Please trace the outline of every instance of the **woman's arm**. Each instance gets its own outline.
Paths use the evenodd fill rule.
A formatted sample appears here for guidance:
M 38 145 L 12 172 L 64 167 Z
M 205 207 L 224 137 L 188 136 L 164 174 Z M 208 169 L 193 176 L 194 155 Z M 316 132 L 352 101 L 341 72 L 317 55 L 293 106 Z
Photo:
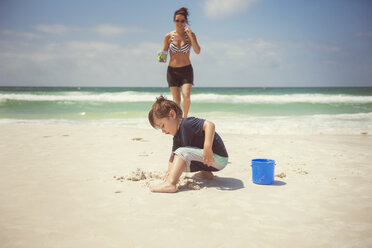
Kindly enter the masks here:
M 163 43 L 163 47 L 162 51 L 168 51 L 170 43 L 170 33 L 167 33 L 164 37 Z
M 197 41 L 197 39 L 195 33 L 193 33 L 190 27 L 187 27 L 185 30 L 188 36 L 191 43 L 191 45 L 193 48 L 196 54 L 200 54 L 200 51 L 201 49 Z

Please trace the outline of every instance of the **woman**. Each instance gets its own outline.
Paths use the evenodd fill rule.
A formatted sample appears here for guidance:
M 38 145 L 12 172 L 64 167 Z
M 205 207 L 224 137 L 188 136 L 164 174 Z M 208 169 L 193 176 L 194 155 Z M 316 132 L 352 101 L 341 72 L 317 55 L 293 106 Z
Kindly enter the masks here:
M 193 70 L 190 59 L 191 46 L 196 54 L 200 54 L 200 47 L 197 41 L 196 36 L 189 27 L 185 27 L 188 22 L 188 12 L 187 8 L 181 8 L 174 12 L 174 22 L 176 29 L 166 34 L 164 38 L 163 51 L 169 51 L 170 58 L 167 73 L 167 79 L 169 87 L 173 97 L 174 103 L 175 101 L 179 107 L 181 100 L 181 89 L 182 87 L 183 106 L 184 118 L 187 117 L 190 107 L 190 100 L 191 90 L 193 83 Z

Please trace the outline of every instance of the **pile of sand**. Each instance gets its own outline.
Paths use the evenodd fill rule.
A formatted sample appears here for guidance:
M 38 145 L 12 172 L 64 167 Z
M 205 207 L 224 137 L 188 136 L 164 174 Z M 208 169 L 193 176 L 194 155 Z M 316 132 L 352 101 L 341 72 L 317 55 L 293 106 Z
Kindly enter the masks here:
M 131 175 L 116 177 L 118 176 L 114 176 L 114 180 L 115 179 L 121 182 L 130 181 L 138 181 L 142 182 L 147 186 L 154 185 L 162 182 L 162 178 L 166 175 L 164 174 L 166 173 L 157 171 L 153 172 L 149 171 L 145 171 L 139 168 L 138 168 L 130 174 Z M 193 178 L 185 175 L 182 175 L 177 185 L 177 189 L 179 190 L 186 189 L 196 190 L 200 190 L 201 188 L 200 186 L 201 182 L 199 182 Z

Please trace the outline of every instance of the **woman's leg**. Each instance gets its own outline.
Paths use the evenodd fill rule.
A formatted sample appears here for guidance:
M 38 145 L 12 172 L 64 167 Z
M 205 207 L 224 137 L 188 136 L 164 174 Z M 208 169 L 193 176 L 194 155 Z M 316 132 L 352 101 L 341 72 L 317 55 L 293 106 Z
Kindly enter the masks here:
M 190 107 L 191 101 L 191 94 L 192 84 L 183 84 L 182 87 L 183 106 L 184 119 L 185 118 L 187 118 Z
M 165 181 L 164 182 L 154 186 L 150 187 L 150 191 L 154 192 L 173 193 L 177 191 L 177 183 L 182 173 L 184 172 L 186 165 L 185 161 L 182 159 L 177 155 L 174 158 L 173 163 L 170 169 L 169 174 Z
M 181 99 L 180 92 L 180 88 L 178 87 L 173 86 L 169 88 L 171 89 L 170 90 L 172 94 L 173 100 L 179 107 L 181 107 L 180 105 Z

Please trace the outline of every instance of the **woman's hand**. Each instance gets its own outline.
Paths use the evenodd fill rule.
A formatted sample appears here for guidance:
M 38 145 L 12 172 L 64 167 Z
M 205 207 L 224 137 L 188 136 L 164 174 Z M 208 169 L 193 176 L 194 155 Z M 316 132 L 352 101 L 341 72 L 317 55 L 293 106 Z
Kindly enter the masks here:
M 203 164 L 206 164 L 208 166 L 212 166 L 215 161 L 213 154 L 212 149 L 208 148 L 204 148 L 203 151 Z
M 201 49 L 200 48 L 200 47 L 197 41 L 196 36 L 192 31 L 190 27 L 186 27 L 185 30 L 186 33 L 189 38 L 189 39 L 194 50 L 196 54 L 199 54 Z
M 186 27 L 185 30 L 185 31 L 190 38 L 192 34 L 192 31 L 190 27 Z

